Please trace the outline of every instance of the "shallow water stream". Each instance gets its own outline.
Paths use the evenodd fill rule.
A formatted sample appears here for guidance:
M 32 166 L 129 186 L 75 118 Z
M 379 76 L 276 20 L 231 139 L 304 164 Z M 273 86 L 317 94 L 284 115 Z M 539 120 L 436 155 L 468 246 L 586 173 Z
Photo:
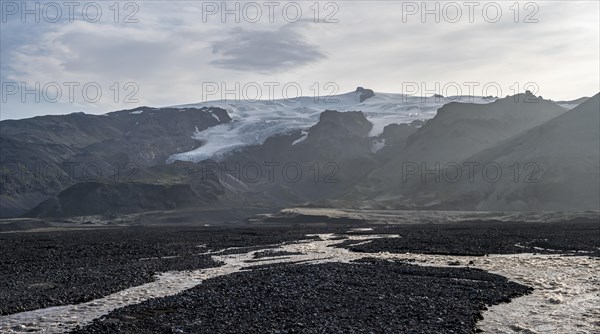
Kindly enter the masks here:
M 223 255 L 219 252 L 210 253 L 216 261 L 223 261 L 223 266 L 192 271 L 170 272 L 158 274 L 153 282 L 134 287 L 82 304 L 53 307 L 9 315 L 0 317 L 0 333 L 63 333 L 85 325 L 118 308 L 139 303 L 149 299 L 173 295 L 196 286 L 206 279 L 230 274 L 260 264 L 303 262 L 307 263 L 346 262 L 366 257 L 388 259 L 415 260 L 414 264 L 437 266 L 459 265 L 475 267 L 504 276 L 511 280 L 535 288 L 532 294 L 514 299 L 510 303 L 493 306 L 483 313 L 484 319 L 478 323 L 478 327 L 488 333 L 598 333 L 600 328 L 600 278 L 600 260 L 585 256 L 539 255 L 534 254 L 492 255 L 483 257 L 380 253 L 356 253 L 343 248 L 329 247 L 347 240 L 339 240 L 332 234 L 320 234 L 320 240 L 309 240 L 283 244 L 273 250 L 300 254 L 255 259 L 253 254 L 264 250 L 257 250 L 241 254 Z M 397 235 L 350 235 L 348 239 L 366 242 L 378 238 L 393 238 Z

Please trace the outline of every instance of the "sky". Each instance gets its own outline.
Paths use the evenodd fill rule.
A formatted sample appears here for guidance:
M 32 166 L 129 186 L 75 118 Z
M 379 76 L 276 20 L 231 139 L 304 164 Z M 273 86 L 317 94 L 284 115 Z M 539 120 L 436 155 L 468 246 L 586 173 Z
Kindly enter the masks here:
M 432 1 L 288 1 L 125 1 L 57 1 L 49 2 L 0 0 L 0 79 L 2 83 L 1 119 L 19 119 L 42 115 L 81 112 L 98 114 L 145 105 L 157 107 L 225 99 L 265 99 L 337 94 L 351 91 L 360 86 L 383 92 L 423 95 L 484 95 L 505 96 L 528 90 L 555 101 L 595 95 L 600 89 L 600 9 L 598 1 L 495 2 L 477 1 L 454 2 Z

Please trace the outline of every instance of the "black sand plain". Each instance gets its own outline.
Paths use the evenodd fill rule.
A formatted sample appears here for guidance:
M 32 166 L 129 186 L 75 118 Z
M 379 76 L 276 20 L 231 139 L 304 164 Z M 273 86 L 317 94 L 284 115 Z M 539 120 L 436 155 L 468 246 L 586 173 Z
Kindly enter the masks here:
M 165 226 L 159 227 L 124 227 L 36 232 L 0 233 L 0 314 L 5 315 L 52 306 L 86 302 L 132 286 L 152 282 L 154 273 L 175 270 L 188 270 L 219 266 L 206 252 L 228 249 L 226 254 L 269 248 L 279 243 L 307 239 L 307 233 L 338 233 L 341 240 L 350 228 L 371 227 L 373 231 L 355 232 L 351 234 L 400 234 L 403 238 L 379 239 L 360 245 L 342 241 L 340 245 L 356 252 L 404 252 L 482 256 L 486 254 L 536 253 L 600 256 L 600 222 L 583 219 L 553 223 L 527 223 L 488 221 L 436 224 L 381 225 L 357 223 L 313 223 L 214 226 L 206 227 Z M 75 332 L 84 333 L 473 333 L 482 310 L 489 306 L 529 293 L 531 288 L 512 282 L 501 276 L 470 268 L 419 267 L 409 263 L 364 259 L 352 263 L 258 265 L 255 269 L 210 279 L 196 287 L 173 296 L 152 300 L 118 309 Z M 286 256 L 266 251 L 266 256 Z

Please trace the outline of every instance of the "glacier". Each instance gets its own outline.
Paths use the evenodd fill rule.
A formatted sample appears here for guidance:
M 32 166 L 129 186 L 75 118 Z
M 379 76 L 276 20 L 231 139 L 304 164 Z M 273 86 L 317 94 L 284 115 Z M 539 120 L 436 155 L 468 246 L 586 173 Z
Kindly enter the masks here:
M 167 164 L 178 160 L 197 162 L 209 159 L 218 161 L 235 151 L 247 146 L 259 145 L 273 135 L 290 133 L 299 130 L 306 130 L 318 122 L 320 114 L 326 110 L 349 111 L 362 111 L 373 126 L 369 136 L 376 136 L 383 132 L 385 126 L 394 123 L 409 123 L 415 120 L 428 120 L 435 116 L 438 108 L 449 102 L 478 103 L 490 103 L 497 99 L 492 97 L 465 96 L 433 97 L 417 96 L 394 93 L 383 93 L 375 92 L 374 96 L 360 102 L 361 92 L 357 91 L 325 97 L 299 97 L 292 99 L 262 100 L 254 101 L 232 100 L 221 100 L 174 106 L 176 108 L 186 108 L 219 107 L 225 109 L 232 118 L 231 122 L 212 127 L 192 135 L 203 145 L 194 150 L 175 154 L 169 157 Z

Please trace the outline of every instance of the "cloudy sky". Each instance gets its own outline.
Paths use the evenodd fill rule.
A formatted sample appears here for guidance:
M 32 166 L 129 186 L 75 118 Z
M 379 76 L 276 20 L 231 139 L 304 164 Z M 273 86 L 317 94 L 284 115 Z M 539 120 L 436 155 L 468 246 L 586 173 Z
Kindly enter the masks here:
M 471 86 L 474 95 L 510 95 L 528 88 L 547 98 L 558 100 L 590 96 L 600 91 L 600 10 L 598 1 L 498 2 L 429 2 L 423 7 L 422 2 L 380 1 L 344 1 L 250 2 L 217 2 L 185 1 L 160 1 L 102 2 L 82 2 L 71 7 L 64 2 L 22 2 L 2 0 L 0 64 L 2 87 L 1 119 L 14 119 L 46 114 L 62 114 L 79 111 L 96 114 L 143 105 L 168 106 L 224 98 L 277 98 L 351 91 L 360 85 L 378 91 L 431 95 L 436 92 L 446 95 L 468 94 Z M 420 91 L 409 91 L 416 83 Z

